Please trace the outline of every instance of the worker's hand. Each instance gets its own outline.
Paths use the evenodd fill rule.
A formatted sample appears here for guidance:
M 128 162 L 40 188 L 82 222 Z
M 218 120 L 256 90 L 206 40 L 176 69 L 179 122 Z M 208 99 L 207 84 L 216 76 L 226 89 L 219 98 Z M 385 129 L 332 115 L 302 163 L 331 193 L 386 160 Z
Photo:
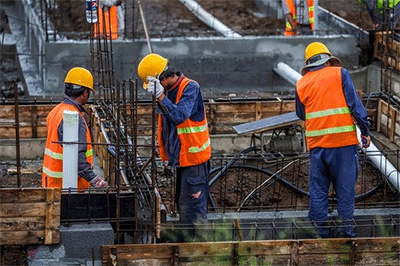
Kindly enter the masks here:
M 370 136 L 365 136 L 361 135 L 362 145 L 363 148 L 368 148 L 370 146 L 371 138 Z
M 148 76 L 147 79 L 149 85 L 147 90 L 153 94 L 155 93 L 156 98 L 159 98 L 164 92 L 164 87 L 163 87 L 158 79 L 154 77 Z
M 97 175 L 96 177 L 89 181 L 89 182 L 91 185 L 91 187 L 96 188 L 108 188 L 108 184 L 107 181 L 104 180 L 102 176 Z

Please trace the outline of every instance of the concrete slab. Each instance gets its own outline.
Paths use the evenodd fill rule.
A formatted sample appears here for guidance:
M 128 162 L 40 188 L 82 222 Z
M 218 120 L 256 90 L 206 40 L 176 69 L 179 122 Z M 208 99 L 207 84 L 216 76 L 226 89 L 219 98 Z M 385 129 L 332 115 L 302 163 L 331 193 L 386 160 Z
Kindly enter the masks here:
M 109 223 L 94 223 L 90 224 L 73 224 L 70 226 L 61 225 L 60 230 L 60 244 L 56 245 L 29 246 L 27 250 L 28 256 L 28 265 L 31 266 L 42 265 L 46 266 L 83 265 L 101 265 L 101 246 L 106 245 L 114 244 L 114 234 L 113 229 Z

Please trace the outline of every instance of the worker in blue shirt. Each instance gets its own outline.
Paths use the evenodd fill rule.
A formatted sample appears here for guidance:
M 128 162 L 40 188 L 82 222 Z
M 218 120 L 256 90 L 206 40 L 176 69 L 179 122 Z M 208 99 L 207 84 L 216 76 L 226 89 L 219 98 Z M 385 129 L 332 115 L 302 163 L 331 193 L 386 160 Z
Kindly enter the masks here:
M 181 223 L 190 225 L 205 222 L 207 218 L 208 180 L 210 168 L 211 149 L 209 133 L 203 100 L 199 85 L 196 81 L 188 79 L 180 72 L 173 69 L 166 58 L 153 53 L 144 57 L 138 65 L 138 75 L 144 81 L 143 86 L 157 98 L 159 115 L 158 122 L 158 132 L 157 136 L 160 156 L 162 160 L 168 162 L 168 165 L 176 168 L 176 199 Z
M 358 174 L 358 159 L 357 146 L 359 146 L 354 119 L 360 129 L 364 149 L 370 146 L 369 122 L 367 120 L 367 113 L 355 89 L 349 72 L 341 66 L 340 60 L 332 55 L 326 46 L 319 42 L 313 42 L 306 47 L 305 54 L 306 65 L 302 70 L 303 77 L 296 84 L 296 112 L 300 119 L 306 121 L 305 128 L 307 147 L 310 151 L 310 172 L 309 181 L 310 199 L 309 218 L 317 224 L 318 233 L 320 237 L 331 237 L 330 230 L 325 224 L 328 217 L 328 193 L 331 182 L 336 193 L 338 213 L 341 224 L 336 233 L 340 237 L 355 237 L 356 233 L 353 224 L 355 193 L 355 185 Z

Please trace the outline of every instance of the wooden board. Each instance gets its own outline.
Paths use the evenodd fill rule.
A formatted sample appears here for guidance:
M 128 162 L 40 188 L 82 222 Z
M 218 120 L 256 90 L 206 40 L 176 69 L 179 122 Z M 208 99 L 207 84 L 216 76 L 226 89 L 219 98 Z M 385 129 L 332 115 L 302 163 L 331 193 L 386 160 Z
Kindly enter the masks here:
M 0 243 L 3 245 L 18 245 L 41 244 L 54 244 L 59 243 L 60 239 L 59 231 L 60 223 L 60 208 L 61 190 L 50 188 L 11 188 L 7 189 L 0 189 Z
M 153 244 L 115 245 L 103 246 L 103 265 L 134 265 L 139 261 L 143 262 L 155 260 L 163 265 L 177 265 L 181 262 L 185 261 L 205 263 L 212 263 L 208 265 L 217 265 L 222 262 L 226 265 L 245 265 L 339 265 L 378 265 L 393 265 L 398 263 L 398 256 L 400 249 L 400 237 L 389 237 L 387 238 L 364 238 L 350 239 L 346 238 L 330 239 L 281 240 L 269 241 L 214 242 Z
M 400 145 L 400 111 L 395 108 L 394 106 L 390 105 L 386 102 L 381 99 L 378 103 L 377 126 L 377 131 L 383 134 L 393 142 Z

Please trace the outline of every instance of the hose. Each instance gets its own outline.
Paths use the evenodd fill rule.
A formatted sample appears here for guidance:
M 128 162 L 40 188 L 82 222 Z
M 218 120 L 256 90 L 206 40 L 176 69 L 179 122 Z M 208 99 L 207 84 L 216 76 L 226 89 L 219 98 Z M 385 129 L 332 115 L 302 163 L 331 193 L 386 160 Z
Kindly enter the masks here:
M 227 168 L 226 166 L 213 168 L 210 172 L 210 175 L 215 172 L 220 170 L 221 172 L 217 174 L 220 176 L 223 169 L 225 173 L 228 168 L 232 168 L 247 169 L 259 172 L 271 177 L 271 176 L 275 175 L 275 180 L 279 181 L 285 186 L 290 189 L 303 196 L 310 197 L 309 192 L 303 190 L 295 186 L 290 182 L 281 176 L 274 173 L 270 171 L 250 165 L 232 165 Z M 385 180 L 381 180 L 379 184 L 373 188 L 361 194 L 355 196 L 355 202 L 360 201 L 374 194 L 381 187 Z M 217 208 L 210 192 L 209 194 L 209 199 L 213 209 Z M 337 197 L 333 198 L 327 199 L 331 202 L 337 202 Z M 213 180 L 216 178 L 214 176 Z M 212 184 L 216 183 L 214 181 Z M 211 184 L 210 187 L 211 189 Z

